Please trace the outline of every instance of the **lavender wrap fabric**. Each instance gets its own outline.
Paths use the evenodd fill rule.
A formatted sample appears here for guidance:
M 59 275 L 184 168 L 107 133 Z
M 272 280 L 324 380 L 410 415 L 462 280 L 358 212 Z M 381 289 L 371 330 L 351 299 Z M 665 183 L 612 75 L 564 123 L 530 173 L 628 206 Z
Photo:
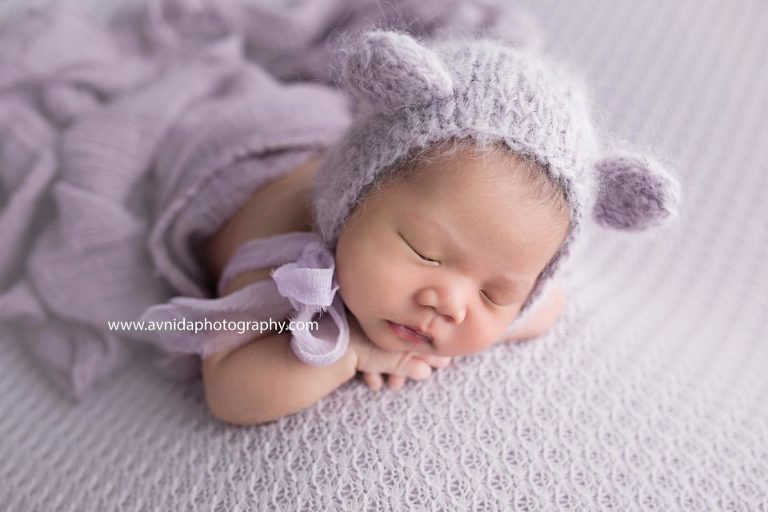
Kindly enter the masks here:
M 216 347 L 244 342 L 240 334 L 191 336 L 165 331 L 111 331 L 107 321 L 165 320 L 184 313 L 196 318 L 275 318 L 297 307 L 297 320 L 327 310 L 319 335 L 299 335 L 293 346 L 298 355 L 311 364 L 326 364 L 345 347 L 346 331 L 341 302 L 327 289 L 307 302 L 285 300 L 269 283 L 246 289 L 221 302 L 213 301 L 214 287 L 196 257 L 200 242 L 213 233 L 256 189 L 305 161 L 319 149 L 333 144 L 349 125 L 350 100 L 320 83 L 281 83 L 274 77 L 332 82 L 327 45 L 336 34 L 375 25 L 407 28 L 426 37 L 444 32 L 494 35 L 535 47 L 541 42 L 530 17 L 495 0 L 467 2 L 456 0 L 435 4 L 409 0 L 347 2 L 343 0 L 299 2 L 286 9 L 240 0 L 155 0 L 124 11 L 105 22 L 62 8 L 33 12 L 0 27 L 0 240 L 0 321 L 17 327 L 24 343 L 59 387 L 78 398 L 126 364 L 135 348 L 148 344 L 158 349 L 157 364 L 169 375 L 181 377 L 199 373 L 199 355 Z M 317 252 L 306 261 L 322 266 L 326 286 L 331 265 Z
M 256 282 L 218 299 L 177 297 L 164 304 L 152 306 L 139 319 L 145 322 L 163 322 L 183 319 L 188 322 L 241 322 L 280 321 L 289 315 L 292 320 L 304 323 L 314 319 L 319 323 L 319 335 L 315 337 L 309 329 L 299 329 L 292 333 L 291 344 L 293 351 L 305 363 L 320 366 L 330 364 L 338 359 L 346 351 L 349 337 L 343 302 L 336 293 L 338 287 L 333 276 L 335 269 L 333 255 L 325 245 L 320 236 L 314 233 L 294 232 L 261 239 L 252 240 L 241 245 L 232 257 L 223 272 L 218 284 L 219 293 L 238 274 L 249 270 L 279 266 L 273 273 L 273 278 Z M 244 329 L 238 331 L 208 332 L 200 336 L 192 336 L 186 331 L 163 332 L 162 340 L 156 340 L 167 353 L 164 358 L 167 364 L 184 360 L 183 354 L 199 354 L 203 356 L 240 345 L 254 336 L 252 331 Z M 315 316 L 327 311 L 328 315 Z
M 334 256 L 328 249 L 320 236 L 316 234 L 309 234 L 315 239 L 306 241 L 301 254 L 295 261 L 284 264 L 271 274 L 281 296 L 288 298 L 296 313 L 291 315 L 291 319 L 303 326 L 320 314 L 327 311 L 328 315 L 320 317 L 326 319 L 323 326 L 318 328 L 319 335 L 315 336 L 310 328 L 300 328 L 292 332 L 291 345 L 297 357 L 308 364 L 315 366 L 325 366 L 337 361 L 346 351 L 349 341 L 349 332 L 345 311 L 334 276 L 335 267 Z M 333 323 L 329 331 L 327 319 L 331 319 Z
M 199 370 L 199 354 L 221 343 L 216 334 L 192 336 L 187 332 L 109 330 L 107 322 L 158 319 L 180 312 L 257 319 L 290 313 L 291 303 L 268 284 L 248 287 L 224 301 L 213 300 L 213 286 L 197 259 L 195 250 L 259 187 L 296 166 L 336 139 L 349 123 L 347 98 L 321 84 L 281 84 L 243 54 L 243 35 L 224 25 L 200 28 L 196 33 L 176 31 L 157 2 L 110 27 L 63 10 L 39 12 L 1 29 L 0 36 L 0 176 L 2 195 L 0 235 L 5 248 L 0 253 L 0 320 L 17 326 L 27 347 L 61 388 L 77 398 L 124 365 L 140 343 L 158 347 L 158 364 L 171 375 L 188 376 Z M 300 255 L 296 250 L 285 252 L 283 263 Z M 230 344 L 246 341 L 228 332 Z

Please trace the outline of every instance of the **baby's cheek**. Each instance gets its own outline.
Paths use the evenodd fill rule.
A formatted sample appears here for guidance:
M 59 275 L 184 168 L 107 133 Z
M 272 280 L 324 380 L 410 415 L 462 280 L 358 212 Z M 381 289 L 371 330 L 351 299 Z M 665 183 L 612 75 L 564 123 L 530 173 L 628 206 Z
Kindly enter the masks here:
M 452 351 L 455 356 L 469 355 L 481 352 L 493 344 L 493 330 L 488 324 L 483 322 L 481 318 L 476 321 L 464 324 L 463 328 L 456 332 L 456 345 Z
M 505 319 L 501 319 L 490 317 L 486 317 L 473 325 L 473 335 L 467 337 L 471 346 L 476 352 L 480 352 L 494 345 L 500 340 L 507 328 L 509 323 Z
M 374 251 L 365 250 L 350 254 L 337 263 L 337 277 L 339 282 L 341 295 L 350 310 L 361 313 L 385 302 L 395 293 L 396 283 L 400 277 L 392 262 Z

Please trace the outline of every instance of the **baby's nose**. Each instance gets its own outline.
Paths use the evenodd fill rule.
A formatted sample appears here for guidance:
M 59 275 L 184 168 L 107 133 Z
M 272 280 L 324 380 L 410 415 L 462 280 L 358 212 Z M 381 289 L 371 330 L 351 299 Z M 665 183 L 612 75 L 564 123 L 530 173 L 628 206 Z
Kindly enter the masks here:
M 438 308 L 438 312 L 443 315 L 450 318 L 454 323 L 462 323 L 466 315 L 466 309 L 463 305 L 462 302 L 455 297 L 449 297 L 443 302 L 444 306 L 442 308 Z
M 462 323 L 466 315 L 466 308 L 460 295 L 457 291 L 449 289 L 440 289 L 436 287 L 425 287 L 417 294 L 417 302 L 421 305 L 433 308 L 438 313 L 442 316 L 455 323 Z

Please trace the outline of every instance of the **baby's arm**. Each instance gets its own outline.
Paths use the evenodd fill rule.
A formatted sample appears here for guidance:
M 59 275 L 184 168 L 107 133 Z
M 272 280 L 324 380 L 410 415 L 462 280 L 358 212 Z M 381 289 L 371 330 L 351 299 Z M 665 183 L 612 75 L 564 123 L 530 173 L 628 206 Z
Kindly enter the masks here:
M 310 366 L 298 359 L 292 352 L 289 333 L 267 335 L 251 341 L 227 354 L 214 354 L 203 359 L 203 375 L 206 399 L 213 415 L 225 422 L 241 425 L 250 425 L 268 422 L 299 411 L 316 402 L 355 376 L 357 362 L 355 353 L 349 349 L 335 364 L 321 367 Z
M 560 282 L 552 283 L 552 287 L 546 296 L 542 298 L 542 302 L 532 314 L 513 330 L 507 333 L 502 341 L 518 341 L 538 336 L 543 334 L 551 328 L 562 314 L 565 309 L 566 303 L 566 296 Z
M 419 356 L 411 352 L 389 352 L 377 348 L 365 335 L 354 317 L 349 317 L 349 347 L 340 360 L 330 366 L 316 367 L 305 364 L 294 355 L 290 346 L 290 334 L 276 334 L 253 340 L 228 354 L 215 354 L 203 359 L 203 375 L 207 402 L 214 416 L 229 423 L 244 425 L 265 423 L 299 411 L 318 401 L 355 376 L 357 371 L 372 373 L 387 373 L 402 379 L 424 380 L 432 374 L 430 366 L 441 368 L 447 365 L 449 358 L 437 356 Z
M 321 367 L 310 366 L 300 360 L 293 354 L 290 344 L 290 333 L 274 333 L 260 335 L 233 350 L 213 353 L 202 360 L 202 371 L 206 400 L 213 415 L 223 421 L 240 425 L 248 425 L 265 423 L 296 412 L 316 402 L 356 375 L 357 357 L 353 350 L 349 350 L 334 364 Z M 223 295 L 229 294 L 251 283 L 269 277 L 269 268 L 239 274 L 223 289 Z M 230 254 L 234 251 L 229 245 L 242 243 L 237 239 L 214 238 L 209 244 L 208 251 Z
M 290 333 L 263 333 L 244 344 L 230 351 L 217 352 L 202 359 L 202 373 L 206 400 L 213 415 L 223 421 L 239 425 L 248 425 L 265 423 L 296 412 L 316 402 L 356 375 L 357 357 L 355 351 L 349 350 L 334 364 L 321 367 L 307 365 L 295 356 L 290 345 Z M 229 222 L 229 228 L 208 240 L 204 248 L 205 259 L 212 274 L 217 280 L 224 265 L 240 245 L 250 238 L 261 235 L 246 227 L 247 213 L 240 211 Z M 221 294 L 227 295 L 256 281 L 269 278 L 271 269 L 261 269 L 240 274 L 230 281 Z
M 228 352 L 219 352 L 203 358 L 202 369 L 206 400 L 213 415 L 223 421 L 239 425 L 251 425 L 269 422 L 299 411 L 315 403 L 355 376 L 357 372 L 377 372 L 420 380 L 429 376 L 431 372 L 429 366 L 441 367 L 446 365 L 445 357 L 427 356 L 421 360 L 410 353 L 385 352 L 374 346 L 360 328 L 354 318 L 349 317 L 350 332 L 349 347 L 341 359 L 329 366 L 315 367 L 304 363 L 295 356 L 290 345 L 290 333 L 263 334 Z M 239 245 L 262 233 L 254 233 L 247 223 L 248 215 L 239 211 L 230 222 L 231 228 L 208 240 L 204 248 L 204 258 L 212 276 L 216 279 Z M 243 273 L 233 278 L 221 293 L 226 295 L 261 279 L 269 279 L 270 269 L 261 269 Z

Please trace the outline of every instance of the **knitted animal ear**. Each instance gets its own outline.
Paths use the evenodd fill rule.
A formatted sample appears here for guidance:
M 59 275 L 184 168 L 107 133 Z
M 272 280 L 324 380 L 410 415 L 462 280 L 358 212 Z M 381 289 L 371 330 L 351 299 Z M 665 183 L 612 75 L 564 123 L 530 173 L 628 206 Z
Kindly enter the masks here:
M 622 154 L 600 159 L 595 165 L 598 189 L 593 214 L 595 221 L 603 226 L 620 230 L 635 231 L 643 230 L 659 225 L 676 214 L 680 198 L 680 187 L 678 181 L 674 178 L 656 162 L 639 155 Z
M 375 107 L 385 110 L 392 110 L 403 107 L 419 105 L 452 95 L 453 89 L 453 80 L 437 55 L 408 35 L 390 31 L 376 30 L 367 33 L 347 50 L 341 70 L 342 83 L 350 93 Z

